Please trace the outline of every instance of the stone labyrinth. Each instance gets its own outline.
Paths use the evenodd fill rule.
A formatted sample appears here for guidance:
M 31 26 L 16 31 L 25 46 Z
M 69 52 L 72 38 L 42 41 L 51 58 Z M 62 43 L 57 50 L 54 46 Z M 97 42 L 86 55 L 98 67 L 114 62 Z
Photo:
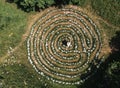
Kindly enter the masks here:
M 89 73 L 94 73 L 94 70 L 92 70 L 92 65 L 97 66 L 101 63 L 96 63 L 99 58 L 100 53 L 101 49 L 101 38 L 99 30 L 94 22 L 76 6 L 66 6 L 66 7 L 58 9 L 59 8 L 50 8 L 44 11 L 43 12 L 33 25 L 32 25 L 30 34 L 27 41 L 28 58 L 30 62 L 33 66 L 36 71 L 42 76 L 43 76 L 49 80 L 51 80 L 58 83 L 65 84 L 79 84 L 84 81 L 92 75 Z

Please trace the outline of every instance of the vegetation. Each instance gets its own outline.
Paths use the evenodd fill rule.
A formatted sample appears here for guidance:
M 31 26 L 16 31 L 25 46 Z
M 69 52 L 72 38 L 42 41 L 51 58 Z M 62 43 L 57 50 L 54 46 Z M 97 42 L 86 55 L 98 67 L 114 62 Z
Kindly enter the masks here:
M 7 0 L 5 1 L 12 2 L 13 2 L 17 4 L 18 6 L 19 7 L 25 11 L 29 12 L 30 11 L 39 11 L 40 9 L 44 9 L 50 6 L 54 6 L 52 5 L 59 6 L 69 4 L 80 5 L 78 6 L 83 6 L 86 1 L 87 0 Z
M 21 36 L 24 32 L 26 23 L 27 22 L 26 18 L 26 14 L 23 12 L 19 10 L 13 6 L 8 3 L 6 3 L 0 0 L 0 57 L 2 57 L 5 53 L 6 52 L 8 51 L 9 47 L 15 47 L 21 40 Z
M 25 46 L 23 50 L 22 49 L 18 53 L 18 50 L 14 53 L 17 60 L 21 60 L 21 64 L 18 63 L 14 64 L 11 63 L 8 65 L 0 62 L 0 88 L 50 88 L 120 88 L 120 73 L 119 75 L 120 69 L 120 31 L 116 32 L 116 35 L 115 33 L 116 29 L 111 28 L 113 27 L 107 27 L 105 23 L 101 23 L 106 27 L 104 28 L 103 28 L 110 40 L 110 46 L 112 50 L 111 54 L 107 57 L 106 61 L 102 64 L 101 65 L 98 71 L 83 84 L 81 85 L 68 86 L 64 85 L 54 84 L 47 81 L 43 78 L 38 79 L 38 74 L 30 67 L 26 66 L 27 56 L 25 52 L 26 48 Z M 113 26 L 114 24 L 114 27 L 119 26 L 120 22 L 120 9 L 119 11 L 120 5 L 120 0 L 6 0 L 6 1 L 11 3 L 8 3 L 4 2 L 4 0 L 0 0 L 0 61 L 2 56 L 5 56 L 10 47 L 14 48 L 14 47 L 18 45 L 21 40 L 22 35 L 25 31 L 25 28 L 27 20 L 27 15 L 29 18 L 29 13 L 27 12 L 34 11 L 39 11 L 53 5 L 57 6 L 61 6 L 69 4 L 72 4 L 80 6 L 85 6 L 87 2 L 89 2 L 92 9 L 95 13 L 103 18 L 105 22 Z M 22 9 L 23 10 L 18 9 L 14 3 L 16 3 L 18 7 Z M 120 29 L 120 26 L 116 28 Z M 25 12 L 21 11 L 24 10 Z M 15 54 L 17 53 L 18 55 Z M 43 81 L 40 80 L 42 79 Z
M 18 63 L 14 64 L 13 63 L 9 64 L 5 63 L 6 64 L 0 64 L 0 88 L 76 88 L 76 86 L 62 85 L 54 84 L 53 82 L 53 84 L 48 81 L 47 81 L 43 78 L 39 76 L 37 75 L 39 74 L 35 74 L 35 73 L 32 69 L 27 66 L 26 66 L 23 64 Z
M 38 88 L 56 88 L 55 86 L 50 84 L 46 81 L 43 79 L 45 81 L 41 81 L 42 78 L 38 78 L 37 74 L 34 74 L 32 70 L 30 70 L 30 68 L 22 64 L 13 64 L 12 62 L 12 65 L 5 64 L 0 66 L 0 84 L 1 82 L 0 88 L 35 88 L 33 87 Z
M 33 88 L 34 86 L 42 88 L 40 87 L 42 82 L 40 82 L 40 80 L 36 77 L 35 76 L 33 73 L 28 70 L 28 68 L 23 65 L 19 64 L 14 64 L 10 65 L 4 64 L 5 65 L 1 65 L 0 70 L 0 74 L 2 78 L 3 79 L 0 79 L 2 82 L 2 87 L 5 88 L 11 88 L 9 87 L 14 88 L 12 87 L 16 88 L 20 87 L 18 88 L 25 88 L 27 85 L 29 88 Z
M 120 0 L 91 0 L 91 5 L 94 10 L 98 15 L 102 17 L 109 22 L 117 26 L 120 26 Z
M 29 60 L 33 63 L 30 63 L 37 68 L 34 68 L 39 70 L 37 72 L 41 74 L 46 73 L 45 75 L 47 79 L 50 79 L 55 82 L 63 84 L 81 84 L 86 78 L 90 77 L 90 72 L 93 73 L 96 71 L 92 70 L 91 71 L 92 64 L 94 65 L 93 61 L 94 62 L 96 62 L 96 66 L 99 66 L 99 63 L 95 61 L 100 59 L 95 57 L 97 56 L 96 55 L 100 56 L 101 44 L 102 44 L 101 39 L 101 35 L 99 35 L 100 33 L 98 29 L 91 19 L 90 20 L 89 16 L 84 16 L 84 13 L 79 14 L 77 13 L 82 11 L 81 10 L 77 8 L 76 10 L 76 6 L 66 6 L 68 7 L 64 8 L 64 12 L 62 9 L 52 8 L 48 10 L 48 9 L 41 12 L 42 16 L 41 14 L 38 19 L 34 22 L 34 25 L 32 25 L 31 32 L 29 35 L 27 42 L 27 47 Z M 83 41 L 86 40 L 87 45 L 90 45 L 92 46 L 90 47 L 91 53 L 88 52 L 86 46 L 84 46 L 85 42 L 78 43 L 78 41 Z M 79 53 L 79 54 L 74 51 L 81 51 L 85 48 L 86 48 L 86 51 L 83 51 L 84 52 L 87 54 L 89 53 L 92 57 L 87 56 L 87 55 L 83 55 L 83 53 Z M 74 47 L 68 47 L 67 44 L 67 40 L 70 43 L 74 42 L 76 44 L 71 44 L 71 46 L 76 46 Z M 67 15 L 67 25 L 64 24 L 66 24 L 66 16 L 63 14 L 66 12 L 70 13 L 68 14 Z M 40 40 L 41 40 L 44 42 L 44 46 L 42 46 L 41 42 L 37 42 Z M 81 58 L 78 55 L 82 56 L 82 60 L 77 61 L 75 60 Z M 77 26 L 81 24 L 85 24 L 88 26 L 85 26 L 81 25 L 81 27 Z M 56 49 L 51 49 L 49 50 L 50 47 L 54 47 Z M 35 60 L 36 57 L 40 57 L 39 61 L 37 59 Z M 75 37 L 71 37 L 68 35 L 66 34 L 70 34 L 71 36 L 75 36 Z M 88 75 L 84 75 L 86 72 L 87 70 Z M 59 47 L 61 47 L 61 49 L 55 50 Z M 62 17 L 62 23 L 60 18 L 60 17 Z M 43 28 L 41 30 L 39 27 L 39 26 Z M 91 44 L 90 44 L 90 40 L 95 42 L 91 42 Z M 61 44 L 58 43 L 61 42 L 65 42 Z M 60 26 L 56 26 L 59 24 L 61 24 Z M 52 44 L 53 41 L 56 44 Z M 43 17 L 47 19 L 42 19 Z M 91 24 L 86 24 L 89 22 Z M 52 24 L 54 28 L 51 27 Z M 84 33 L 82 32 L 81 34 L 81 31 L 84 31 Z M 66 48 L 67 48 L 67 50 L 63 50 Z M 67 53 L 68 53 L 66 56 L 64 55 Z M 68 70 L 66 72 L 66 69 L 70 69 Z M 83 21 L 82 20 L 84 19 L 87 19 Z M 72 20 L 73 20 L 73 22 L 69 21 Z M 70 28 L 68 25 L 71 25 Z M 81 36 L 84 35 L 85 35 L 85 37 Z M 80 48 L 75 48 L 75 47 L 79 47 Z M 34 52 L 34 55 L 31 54 Z M 61 75 L 56 75 L 56 74 L 60 74 Z M 59 14 L 59 17 L 55 17 L 58 16 Z M 43 32 L 44 30 L 45 32 L 45 33 Z M 55 32 L 54 33 L 54 34 L 51 33 Z M 41 63 L 39 63 L 40 60 Z M 80 18 L 81 18 L 83 19 L 79 19 Z M 91 28 L 94 27 L 93 29 Z M 37 49 L 39 48 L 40 50 Z M 70 58 L 72 59 L 67 59 Z M 44 64 L 47 63 L 49 64 Z M 88 64 L 91 63 L 90 65 Z M 72 12 L 71 10 L 72 8 Z M 49 13 L 49 17 L 48 15 Z M 69 28 L 69 32 L 68 30 Z M 77 34 L 76 32 L 77 30 Z M 39 34 L 40 32 L 40 36 Z M 88 42 L 87 40 L 88 38 Z M 49 40 L 49 44 L 48 42 Z M 59 53 L 60 51 L 60 55 Z M 57 53 L 57 57 L 56 55 Z M 52 67 L 51 65 L 52 63 Z M 52 77 L 51 75 L 52 73 Z
M 111 39 L 110 46 L 113 47 L 112 50 L 112 52 L 106 60 L 101 66 L 100 68 L 95 75 L 88 80 L 81 86 L 79 87 L 84 88 L 120 88 L 120 73 L 119 75 L 120 69 L 120 31 L 116 32 L 116 35 Z
M 7 0 L 5 1 L 12 2 L 13 2 L 17 4 L 19 8 L 23 9 L 23 10 L 28 12 L 31 11 L 39 11 L 39 10 L 47 8 L 47 7 L 55 5 L 55 6 L 59 6 L 71 4 L 74 5 L 83 6 L 88 2 L 92 3 L 90 4 L 93 9 L 98 15 L 102 17 L 109 22 L 117 26 L 119 26 L 120 22 L 120 0 Z

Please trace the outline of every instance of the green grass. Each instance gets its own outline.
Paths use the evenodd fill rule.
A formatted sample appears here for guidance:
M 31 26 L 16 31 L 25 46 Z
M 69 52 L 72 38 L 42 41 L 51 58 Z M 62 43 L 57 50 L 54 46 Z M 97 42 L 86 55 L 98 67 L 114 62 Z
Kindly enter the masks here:
M 21 40 L 21 35 L 25 32 L 25 28 L 27 20 L 26 17 L 27 19 L 26 15 L 27 17 L 26 13 L 22 12 L 22 11 L 17 9 L 17 7 L 11 4 L 7 3 L 3 2 L 5 1 L 0 0 L 0 57 L 4 56 L 5 53 L 7 53 L 7 51 L 9 48 L 10 47 L 15 47 Z
M 42 84 L 41 85 L 42 81 L 41 83 L 40 81 L 36 76 L 36 75 L 31 72 L 33 71 L 30 71 L 28 67 L 22 64 L 15 64 L 11 65 L 6 65 L 8 66 L 1 65 L 0 68 L 0 77 L 1 75 L 2 79 L 0 79 L 2 81 L 3 85 L 2 84 L 3 88 L 34 88 L 32 87 L 36 86 L 36 88 L 41 88 Z
M 102 81 L 100 84 L 99 81 L 97 79 L 93 78 L 92 80 L 88 80 L 88 81 L 85 85 L 81 86 L 78 85 L 78 87 L 69 85 L 64 85 L 53 83 L 47 80 L 42 77 L 39 80 L 38 78 L 40 77 L 28 62 L 27 57 L 27 51 L 24 50 L 26 50 L 25 43 L 23 46 L 14 53 L 16 58 L 16 61 L 20 61 L 21 65 L 17 64 L 17 63 L 12 65 L 12 62 L 11 65 L 4 66 L 2 63 L 0 66 L 0 84 L 2 83 L 3 88 L 87 88 L 93 88 L 93 86 L 99 86 L 99 88 L 103 88 L 100 86 L 103 86 Z M 27 17 L 29 13 L 28 14 L 22 11 L 15 6 L 15 4 L 12 4 L 4 2 L 4 0 L 0 0 L 0 58 L 6 54 L 9 48 L 10 47 L 14 48 L 16 46 L 20 43 L 21 39 L 23 33 L 25 33 L 25 29 L 27 21 Z M 86 3 L 91 2 L 91 5 L 94 11 L 105 20 L 109 23 L 111 23 L 115 25 L 115 26 L 119 26 L 120 22 L 120 9 L 119 11 L 120 5 L 120 0 L 82 0 L 80 4 L 81 7 L 81 3 L 84 3 L 86 7 Z M 103 30 L 109 38 L 110 40 L 114 35 L 115 33 L 118 29 L 108 26 L 108 25 L 101 21 L 100 24 L 102 26 Z M 102 77 L 97 75 L 96 78 L 100 78 Z M 100 75 L 102 74 L 101 72 Z M 43 81 L 40 80 L 42 79 Z M 96 84 L 99 83 L 98 85 Z M 47 84 L 46 86 L 44 85 Z M 85 1 L 87 2 L 84 2 Z M 92 84 L 94 85 L 91 85 Z M 0 87 L 1 88 L 1 85 Z
M 100 21 L 100 23 L 103 29 L 104 33 L 105 33 L 109 40 L 113 37 L 118 29 L 119 28 L 113 28 L 109 26 L 102 21 Z
M 120 0 L 91 0 L 91 5 L 94 11 L 105 20 L 109 22 L 107 23 L 111 23 L 116 26 L 120 26 Z
M 42 77 L 40 79 L 40 76 L 32 69 L 31 69 L 23 64 L 12 64 L 11 62 L 11 65 L 5 64 L 3 65 L 2 63 L 0 66 L 0 83 L 2 83 L 2 87 L 5 88 L 76 88 L 76 86 L 66 85 L 61 85 L 53 83 L 49 83 L 51 82 L 47 80 Z M 41 80 L 42 78 L 42 82 Z M 0 87 L 1 88 L 1 85 Z

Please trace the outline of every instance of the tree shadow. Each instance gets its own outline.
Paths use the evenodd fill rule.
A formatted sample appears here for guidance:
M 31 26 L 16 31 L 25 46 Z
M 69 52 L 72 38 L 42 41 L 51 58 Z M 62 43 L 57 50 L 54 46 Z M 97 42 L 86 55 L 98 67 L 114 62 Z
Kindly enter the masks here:
M 77 88 L 120 88 L 120 31 L 117 31 L 116 34 L 116 36 L 112 37 L 112 38 L 109 43 L 110 48 L 111 46 L 111 51 L 112 51 L 108 57 L 103 64 L 102 62 L 100 66 L 99 69 L 96 70 L 96 73 L 86 80 L 83 84 L 79 85 L 77 85 Z M 96 66 L 95 66 L 91 64 L 93 70 L 96 69 Z M 85 73 L 84 77 L 86 75 Z
M 0 76 L 0 80 L 4 79 L 4 77 Z
M 54 0 L 55 2 L 55 4 L 54 5 L 59 8 L 63 8 L 62 7 L 69 4 L 70 0 Z
M 58 5 L 65 5 L 69 4 L 70 0 L 54 0 L 57 6 Z

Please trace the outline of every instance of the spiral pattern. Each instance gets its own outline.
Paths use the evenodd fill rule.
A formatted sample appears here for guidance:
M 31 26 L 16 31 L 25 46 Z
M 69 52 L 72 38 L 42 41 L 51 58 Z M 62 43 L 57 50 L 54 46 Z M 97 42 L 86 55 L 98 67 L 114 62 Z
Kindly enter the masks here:
M 100 33 L 95 23 L 85 14 L 77 7 L 73 6 L 70 6 L 59 9 L 55 8 L 51 8 L 44 11 L 43 13 L 36 22 L 32 25 L 30 34 L 27 41 L 28 58 L 31 63 L 35 69 L 40 75 L 44 76 L 49 80 L 53 80 L 51 81 L 56 82 L 64 84 L 79 84 L 89 77 L 91 75 L 89 74 L 84 79 L 80 79 L 82 75 L 90 72 L 91 68 L 90 64 L 95 62 L 96 59 L 98 59 L 100 53 L 101 47 L 101 42 Z

